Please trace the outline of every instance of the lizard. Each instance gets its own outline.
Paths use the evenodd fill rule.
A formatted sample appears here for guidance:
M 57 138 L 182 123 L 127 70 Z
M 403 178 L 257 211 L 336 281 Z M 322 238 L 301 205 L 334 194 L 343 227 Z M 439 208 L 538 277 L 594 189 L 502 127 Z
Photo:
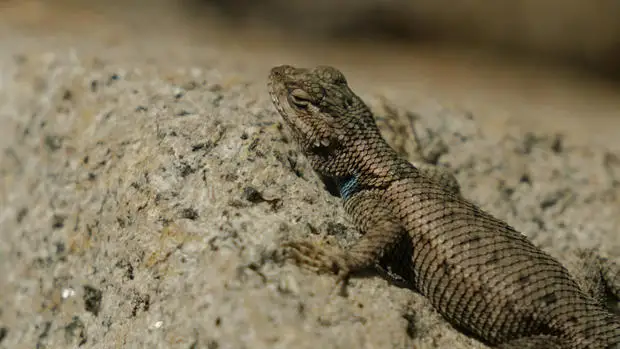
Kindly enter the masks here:
M 298 264 L 317 272 L 334 273 L 343 283 L 354 273 L 388 261 L 396 274 L 429 300 L 433 307 L 454 327 L 492 347 L 509 348 L 620 349 L 620 318 L 604 306 L 602 300 L 604 293 L 620 300 L 620 265 L 599 255 L 593 250 L 582 250 L 579 255 L 592 264 L 591 279 L 596 279 L 597 286 L 585 288 L 559 261 L 533 244 L 528 238 L 503 221 L 492 216 L 465 198 L 455 177 L 445 168 L 416 159 L 410 162 L 402 158 L 389 146 L 380 133 L 371 110 L 350 88 L 343 73 L 331 66 L 319 66 L 311 69 L 282 65 L 271 69 L 267 84 L 271 99 L 301 152 L 322 181 L 343 199 L 345 210 L 362 236 L 348 248 L 328 247 L 303 239 L 284 242 L 283 247 Z

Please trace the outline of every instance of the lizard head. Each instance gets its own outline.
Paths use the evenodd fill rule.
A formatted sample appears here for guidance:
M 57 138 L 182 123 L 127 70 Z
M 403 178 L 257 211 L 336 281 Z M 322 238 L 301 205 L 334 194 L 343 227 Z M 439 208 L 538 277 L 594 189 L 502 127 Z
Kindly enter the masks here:
M 371 112 L 361 99 L 351 91 L 343 74 L 333 67 L 321 66 L 311 69 L 297 68 L 286 65 L 272 68 L 269 76 L 268 87 L 274 105 L 292 132 L 295 139 L 305 153 L 327 153 L 332 155 L 334 151 L 354 144 L 355 140 L 368 132 L 374 132 L 376 126 Z

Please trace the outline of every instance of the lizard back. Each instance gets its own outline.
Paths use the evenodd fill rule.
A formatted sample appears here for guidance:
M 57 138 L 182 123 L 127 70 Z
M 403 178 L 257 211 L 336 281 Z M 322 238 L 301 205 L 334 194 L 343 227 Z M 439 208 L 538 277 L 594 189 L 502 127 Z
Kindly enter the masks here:
M 428 298 L 437 310 L 456 324 L 493 345 L 531 334 L 552 334 L 566 339 L 577 348 L 605 348 L 609 345 L 620 342 L 620 321 L 581 290 L 565 268 L 556 260 L 531 243 L 527 238 L 507 224 L 493 217 L 457 194 L 418 174 L 394 181 L 386 190 L 384 196 L 407 230 L 411 245 L 411 261 L 402 261 L 411 268 L 408 278 L 417 289 Z

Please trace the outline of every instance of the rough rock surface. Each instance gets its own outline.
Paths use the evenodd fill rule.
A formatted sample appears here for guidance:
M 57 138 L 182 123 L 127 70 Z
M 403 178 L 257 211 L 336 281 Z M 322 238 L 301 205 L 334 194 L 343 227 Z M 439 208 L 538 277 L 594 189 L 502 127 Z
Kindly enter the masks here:
M 339 296 L 332 277 L 314 275 L 278 258 L 278 242 L 293 236 L 316 234 L 344 246 L 357 236 L 336 198 L 329 196 L 288 137 L 268 97 L 264 80 L 255 80 L 217 66 L 168 67 L 116 63 L 74 55 L 48 54 L 17 57 L 1 66 L 0 121 L 4 127 L 0 167 L 0 348 L 309 348 L 484 348 L 481 344 L 453 330 L 420 295 L 371 274 L 351 280 L 348 297 Z M 599 147 L 576 146 L 563 136 L 515 129 L 503 134 L 484 134 L 474 114 L 445 108 L 423 109 L 376 94 L 361 94 L 377 112 L 384 136 L 405 156 L 416 149 L 411 137 L 414 123 L 423 144 L 440 139 L 447 146 L 436 160 L 455 171 L 465 195 L 518 228 L 547 250 L 561 257 L 569 248 L 598 246 L 617 260 L 620 253 L 620 155 Z

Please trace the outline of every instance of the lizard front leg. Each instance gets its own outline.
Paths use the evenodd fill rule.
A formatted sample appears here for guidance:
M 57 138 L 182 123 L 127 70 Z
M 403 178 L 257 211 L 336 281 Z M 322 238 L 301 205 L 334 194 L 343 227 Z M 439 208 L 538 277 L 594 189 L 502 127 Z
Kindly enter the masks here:
M 367 268 L 377 264 L 383 255 L 397 244 L 406 232 L 400 223 L 394 216 L 380 194 L 369 190 L 361 190 L 345 201 L 345 209 L 363 235 L 357 242 L 347 249 L 321 246 L 309 240 L 303 240 L 287 242 L 282 245 L 293 259 L 302 266 L 317 272 L 334 272 L 341 281 L 346 279 L 350 274 Z

